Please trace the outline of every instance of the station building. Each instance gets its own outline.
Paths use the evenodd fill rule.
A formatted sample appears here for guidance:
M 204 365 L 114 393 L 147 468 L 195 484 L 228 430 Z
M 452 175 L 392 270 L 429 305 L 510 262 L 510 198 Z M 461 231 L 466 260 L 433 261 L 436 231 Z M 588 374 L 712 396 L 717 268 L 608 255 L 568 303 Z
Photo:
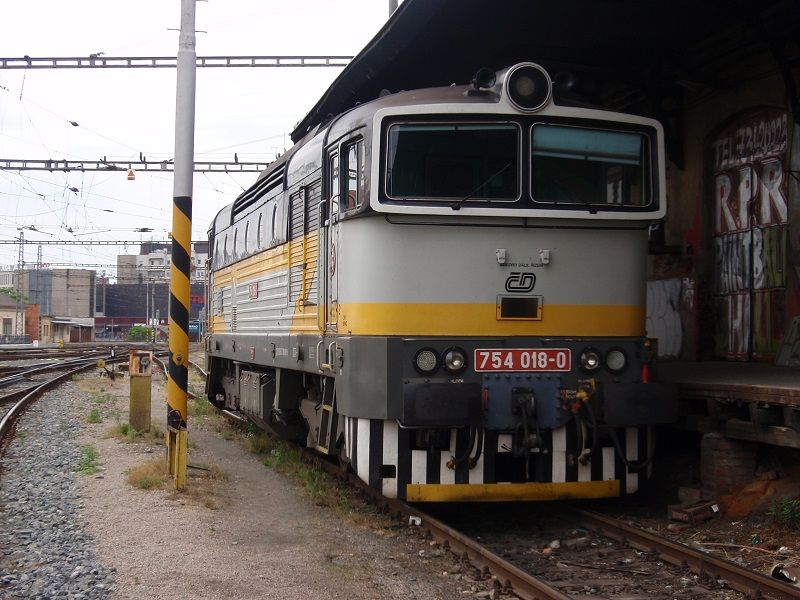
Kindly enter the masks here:
M 39 341 L 49 343 L 62 342 L 93 342 L 95 290 L 95 271 L 84 269 L 39 269 L 35 268 L 3 273 L 9 275 L 10 289 L 17 290 L 17 277 L 21 277 L 20 288 L 23 300 L 22 307 L 26 341 Z

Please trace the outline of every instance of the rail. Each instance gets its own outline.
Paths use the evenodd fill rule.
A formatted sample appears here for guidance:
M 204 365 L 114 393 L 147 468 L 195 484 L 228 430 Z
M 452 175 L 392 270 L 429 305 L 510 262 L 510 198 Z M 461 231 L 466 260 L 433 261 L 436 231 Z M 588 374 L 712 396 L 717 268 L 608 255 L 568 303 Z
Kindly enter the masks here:
M 71 369 L 44 382 L 34 387 L 28 391 L 8 410 L 0 421 L 0 454 L 2 453 L 19 416 L 24 412 L 28 405 L 40 396 L 43 392 L 56 385 L 75 374 L 91 368 L 96 364 L 87 361 L 84 365 Z
M 33 368 L 0 380 L 4 384 L 16 383 L 30 375 L 65 369 L 68 370 L 45 381 L 34 385 L 22 390 L 15 391 L 0 397 L 0 405 L 16 400 L 13 406 L 5 413 L 0 421 L 0 455 L 4 450 L 18 418 L 32 402 L 38 398 L 43 392 L 59 384 L 73 375 L 97 366 L 96 359 L 101 358 L 107 363 L 123 362 L 128 360 L 127 356 L 116 356 L 97 354 L 62 362 L 57 365 Z
M 673 564 L 687 567 L 700 576 L 709 575 L 726 581 L 736 590 L 752 598 L 762 597 L 783 600 L 800 599 L 800 589 L 754 571 L 745 568 L 730 561 L 704 553 L 621 521 L 592 511 L 580 510 L 575 512 L 578 520 L 586 527 L 600 532 L 613 539 L 624 540 L 634 547 L 645 552 L 656 553 L 664 560 Z

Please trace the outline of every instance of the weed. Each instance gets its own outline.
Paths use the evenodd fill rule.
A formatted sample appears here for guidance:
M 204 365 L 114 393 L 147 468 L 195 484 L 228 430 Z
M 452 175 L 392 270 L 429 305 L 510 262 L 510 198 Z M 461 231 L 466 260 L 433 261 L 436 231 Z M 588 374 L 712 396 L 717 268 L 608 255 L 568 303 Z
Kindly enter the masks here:
M 329 474 L 303 461 L 299 450 L 281 441 L 264 461 L 265 465 L 287 475 L 300 482 L 318 505 L 331 505 L 331 499 L 339 495 L 333 491 L 335 482 Z
M 800 498 L 794 498 L 784 497 L 770 506 L 766 514 L 781 524 L 796 530 L 800 528 Z
M 133 486 L 145 490 L 162 488 L 166 480 L 167 472 L 166 461 L 162 459 L 153 459 L 131 469 L 126 472 L 128 483 Z
M 149 444 L 164 445 L 165 441 L 165 434 L 163 429 L 158 425 L 152 423 L 149 432 L 138 431 L 133 428 L 126 422 L 121 422 L 106 432 L 106 437 L 112 437 L 126 443 L 136 442 Z
M 107 404 L 113 400 L 113 395 L 106 393 L 100 393 L 96 392 L 92 394 L 92 399 L 94 403 L 101 404 Z
M 354 522 L 373 521 L 377 516 L 374 508 L 370 503 L 365 501 L 354 489 L 339 482 L 332 476 L 312 462 L 305 460 L 300 450 L 296 447 L 284 441 L 276 440 L 273 448 L 262 461 L 264 465 L 287 476 L 301 485 L 305 492 L 310 495 L 314 503 L 321 506 L 330 506 L 342 517 Z
M 86 423 L 96 424 L 102 422 L 102 417 L 100 413 L 99 409 L 92 409 L 86 419 Z
M 78 465 L 78 471 L 86 475 L 91 475 L 99 471 L 99 468 L 97 462 L 99 454 L 96 448 L 92 444 L 88 444 L 81 447 L 81 456 Z
M 192 401 L 189 406 L 189 410 L 190 416 L 198 417 L 202 417 L 210 415 L 214 413 L 214 408 L 205 396 L 201 395 L 197 395 Z
M 256 454 L 269 454 L 275 447 L 275 442 L 273 437 L 264 432 L 259 432 L 247 436 L 247 447 L 250 452 Z
M 214 464 L 212 464 L 210 468 L 209 475 L 210 479 L 218 481 L 224 481 L 228 480 L 228 475 L 221 468 Z

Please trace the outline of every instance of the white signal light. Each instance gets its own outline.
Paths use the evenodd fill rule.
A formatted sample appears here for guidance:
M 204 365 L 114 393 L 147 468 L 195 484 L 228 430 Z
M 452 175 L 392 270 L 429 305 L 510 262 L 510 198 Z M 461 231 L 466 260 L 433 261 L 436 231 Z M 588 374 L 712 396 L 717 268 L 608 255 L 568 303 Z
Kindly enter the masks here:
M 439 357 L 433 349 L 427 348 L 423 348 L 415 355 L 414 363 L 418 371 L 423 374 L 429 375 L 435 372 L 439 364 Z

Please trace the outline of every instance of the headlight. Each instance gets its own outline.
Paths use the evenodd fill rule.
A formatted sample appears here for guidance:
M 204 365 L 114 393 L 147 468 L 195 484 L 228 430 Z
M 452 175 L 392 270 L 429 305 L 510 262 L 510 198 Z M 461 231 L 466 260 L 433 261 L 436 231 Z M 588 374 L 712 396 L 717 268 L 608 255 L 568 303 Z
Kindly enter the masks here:
M 511 68 L 506 75 L 504 87 L 512 104 L 521 111 L 532 112 L 540 109 L 549 101 L 552 87 L 550 78 L 546 71 L 540 66 L 532 63 L 522 63 Z
M 624 352 L 619 349 L 612 349 L 605 355 L 605 364 L 607 369 L 612 372 L 618 373 L 624 370 L 627 365 L 627 358 Z
M 587 348 L 581 353 L 579 361 L 581 368 L 587 371 L 596 371 L 601 365 L 601 355 L 596 349 Z
M 452 373 L 455 374 L 459 373 L 465 369 L 467 363 L 466 358 L 466 354 L 461 348 L 451 348 L 446 350 L 443 358 L 445 368 Z
M 429 375 L 435 372 L 439 365 L 439 357 L 433 348 L 423 348 L 416 353 L 414 360 L 414 365 L 419 372 L 425 375 Z

